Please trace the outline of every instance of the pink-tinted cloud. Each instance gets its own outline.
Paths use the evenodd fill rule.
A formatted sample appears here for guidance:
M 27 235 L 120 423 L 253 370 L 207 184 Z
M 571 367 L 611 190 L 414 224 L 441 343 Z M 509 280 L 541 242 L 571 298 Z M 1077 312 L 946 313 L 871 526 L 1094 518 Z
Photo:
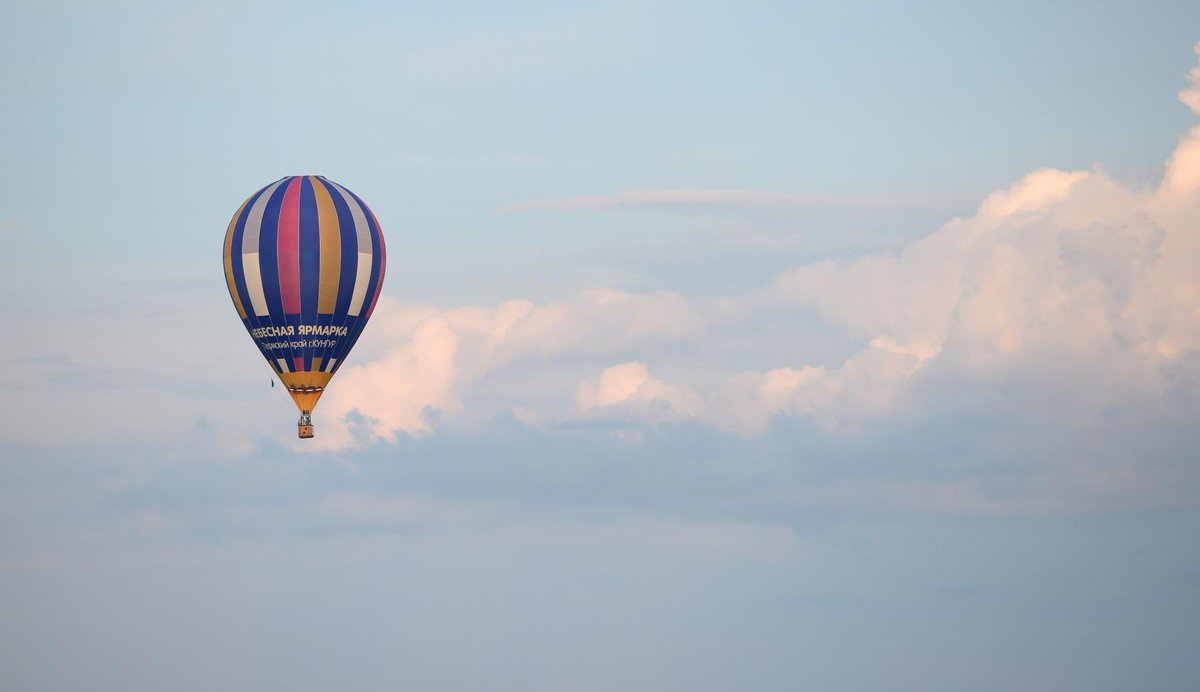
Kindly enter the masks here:
M 1198 377 L 1192 357 L 1200 346 L 1200 129 L 1199 125 L 1182 136 L 1158 185 L 1142 187 L 1121 183 L 1099 166 L 1089 171 L 1038 170 L 985 197 L 971 216 L 954 219 L 896 252 L 816 262 L 781 273 L 760 290 L 703 305 L 668 291 L 644 295 L 598 288 L 573 299 L 538 304 L 516 299 L 491 307 L 442 308 L 381 302 L 364 360 L 343 370 L 319 413 L 334 422 L 323 431 L 324 447 L 352 444 L 346 417 L 354 410 L 366 418 L 369 436 L 391 439 L 396 433 L 425 434 L 436 429 L 427 414 L 436 408 L 444 420 L 480 418 L 503 411 L 532 425 L 583 417 L 660 422 L 687 417 L 751 435 L 764 431 L 775 416 L 808 416 L 827 428 L 852 430 L 862 421 L 921 408 L 912 387 L 933 371 L 940 378 L 983 386 L 1001 380 L 1053 388 L 1082 415 L 1118 404 L 1154 399 L 1181 376 Z M 862 346 L 839 363 L 816 365 L 801 351 L 772 368 L 751 371 L 717 357 L 754 315 L 783 320 L 811 319 L 812 314 L 843 329 Z M 523 203 L 522 207 L 587 208 L 663 204 L 804 204 L 829 200 L 735 190 L 632 190 L 625 193 Z M 515 377 L 484 406 L 469 396 L 478 386 L 530 366 L 558 373 L 555 377 Z M 694 354 L 687 368 L 671 362 L 667 348 L 683 343 Z
M 651 378 L 644 363 L 630 362 L 606 368 L 597 380 L 583 382 L 577 391 L 575 399 L 578 410 L 585 415 L 630 415 L 640 419 L 655 421 L 696 416 L 700 412 L 701 402 L 699 396 L 690 387 L 669 384 L 661 380 Z

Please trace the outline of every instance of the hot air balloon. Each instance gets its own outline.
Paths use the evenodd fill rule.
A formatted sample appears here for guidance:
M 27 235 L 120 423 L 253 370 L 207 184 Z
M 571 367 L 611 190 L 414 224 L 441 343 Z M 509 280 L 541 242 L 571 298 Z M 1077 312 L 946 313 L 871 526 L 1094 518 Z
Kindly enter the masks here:
M 357 195 L 322 176 L 289 176 L 269 184 L 251 195 L 234 214 L 225 236 L 223 257 L 225 274 L 232 301 L 249 334 L 300 410 L 299 438 L 313 437 L 312 410 L 363 331 L 378 299 L 386 267 L 384 239 L 377 218 Z

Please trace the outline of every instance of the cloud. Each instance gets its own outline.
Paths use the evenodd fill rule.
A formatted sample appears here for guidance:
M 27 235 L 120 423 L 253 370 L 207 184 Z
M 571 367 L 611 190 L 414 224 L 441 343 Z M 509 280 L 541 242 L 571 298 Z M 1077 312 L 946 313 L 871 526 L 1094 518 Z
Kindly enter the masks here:
M 593 289 L 570 301 L 554 301 L 539 305 L 527 300 L 506 301 L 493 308 L 469 307 L 446 309 L 381 300 L 371 326 L 373 345 L 366 344 L 366 363 L 344 367 L 321 402 L 320 416 L 333 424 L 323 427 L 318 448 L 338 448 L 353 443 L 348 418 L 352 411 L 366 417 L 368 436 L 394 440 L 397 433 L 420 434 L 432 432 L 431 410 L 452 414 L 463 412 L 462 397 L 468 387 L 506 367 L 515 368 L 527 361 L 608 357 L 621 353 L 649 349 L 662 343 L 699 337 L 705 325 L 696 307 L 681 296 L 667 292 L 637 295 L 610 289 Z M 510 412 L 531 421 L 538 416 L 515 398 L 505 408 Z
M 582 383 L 577 391 L 575 399 L 578 410 L 586 415 L 610 415 L 616 413 L 624 413 L 644 420 L 659 421 L 683 417 L 693 417 L 699 413 L 701 401 L 697 393 L 687 386 L 671 385 L 659 380 L 650 378 L 645 365 L 637 362 L 630 362 L 606 368 L 597 380 Z
M 715 425 L 745 434 L 756 435 L 765 432 L 776 415 L 808 416 L 829 430 L 850 430 L 866 419 L 895 412 L 902 384 L 918 371 L 924 359 L 881 336 L 864 350 L 848 359 L 838 368 L 802 366 L 798 369 L 786 367 L 764 372 L 745 372 L 733 377 L 710 399 L 704 418 Z
M 1099 405 L 1142 392 L 1162 390 L 1165 369 L 1176 359 L 1200 349 L 1200 299 L 1193 270 L 1200 255 L 1195 238 L 1195 188 L 1172 183 L 1191 162 L 1180 154 L 1195 143 L 1184 139 L 1159 190 L 1127 188 L 1099 169 L 1091 171 L 1036 170 L 1008 189 L 989 194 L 972 217 L 952 221 L 894 255 L 865 256 L 848 262 L 825 261 L 784 272 L 765 290 L 720 304 L 726 316 L 758 311 L 808 309 L 870 343 L 839 370 L 842 390 L 875 393 L 844 409 L 827 402 L 819 411 L 848 414 L 876 411 L 905 384 L 931 366 L 941 375 L 980 382 L 999 377 L 1043 376 L 1051 362 L 1062 369 L 1049 375 L 1056 385 L 1076 392 L 1079 402 Z M 1100 393 L 1093 372 L 1104 372 L 1112 386 Z M 863 362 L 878 362 L 874 369 L 861 370 Z M 780 409 L 802 405 L 798 399 Z
M 750 208 L 765 209 L 811 208 L 881 208 L 914 205 L 911 201 L 890 198 L 769 192 L 739 189 L 657 188 L 637 188 L 606 195 L 582 195 L 563 198 L 530 200 L 516 203 L 505 208 L 512 210 L 574 210 L 640 208 L 689 209 Z
M 1183 370 L 1187 382 L 1196 376 L 1195 355 L 1200 349 L 1200 243 L 1194 230 L 1200 217 L 1194 175 L 1200 179 L 1200 146 L 1191 132 L 1175 151 L 1161 186 L 1142 189 L 1125 186 L 1099 168 L 1089 171 L 1038 170 L 985 198 L 971 217 L 955 219 L 896 253 L 814 263 L 783 272 L 760 291 L 700 306 L 672 292 L 641 295 L 607 289 L 589 291 L 573 301 L 509 301 L 492 308 L 470 307 L 450 309 L 383 303 L 372 327 L 390 347 L 341 373 L 323 408 L 338 422 L 354 409 L 370 420 L 371 435 L 392 439 L 396 432 L 430 433 L 429 409 L 464 415 L 464 394 L 479 382 L 522 367 L 579 367 L 616 354 L 634 357 L 569 390 L 565 380 L 550 382 L 557 395 L 515 387 L 499 396 L 509 400 L 483 416 L 505 408 L 524 421 L 569 419 L 570 401 L 577 415 L 634 418 L 653 423 L 687 416 L 747 434 L 761 434 L 776 416 L 808 416 L 827 428 L 850 430 L 863 421 L 921 407 L 909 394 L 927 376 L 980 384 L 1009 380 L 1055 389 L 1081 413 L 1164 394 Z M 864 346 L 835 367 L 805 363 L 803 352 L 767 371 L 743 370 L 712 360 L 756 314 L 789 321 L 814 316 L 844 330 Z M 671 363 L 664 354 L 671 343 L 690 351 L 698 366 L 668 382 L 650 377 L 649 368 Z M 349 444 L 345 426 L 326 436 L 326 445 Z M 542 411 L 528 403 L 541 397 Z
M 826 429 L 853 433 L 873 421 L 928 411 L 941 392 L 1008 387 L 1014 407 L 1085 418 L 1123 407 L 1159 406 L 1200 377 L 1200 235 L 1200 125 L 1182 136 L 1157 187 L 1121 183 L 1100 166 L 1086 171 L 1039 169 L 982 199 L 975 210 L 892 252 L 814 262 L 782 272 L 757 291 L 701 304 L 671 292 L 640 294 L 604 288 L 587 291 L 575 298 L 538 304 L 523 299 L 457 309 L 382 301 L 358 361 L 342 370 L 318 413 L 324 424 L 318 448 L 335 448 L 404 434 L 425 435 L 441 427 L 506 416 L 529 425 L 555 425 L 577 419 L 609 419 L 653 425 L 689 419 L 747 435 L 761 435 L 780 417 L 808 418 Z M 522 208 L 599 208 L 669 204 L 808 204 L 812 198 L 734 190 L 632 190 L 620 194 L 523 203 Z M 753 342 L 745 330 L 755 322 L 824 323 L 844 331 L 857 346 L 836 362 L 815 363 L 806 356 L 804 344 Z M 786 354 L 767 367 L 747 368 L 732 354 L 756 351 Z M 799 329 L 760 332 L 766 339 L 793 338 Z M 366 421 L 357 440 L 350 420 Z M 749 340 L 754 348 L 738 350 L 732 346 Z
M 1196 114 L 1200 116 L 1200 66 L 1195 66 L 1187 74 L 1187 79 L 1190 85 L 1180 91 L 1178 95 L 1180 101 L 1186 105 Z M 1194 48 L 1198 58 L 1200 58 L 1200 43 L 1197 43 Z

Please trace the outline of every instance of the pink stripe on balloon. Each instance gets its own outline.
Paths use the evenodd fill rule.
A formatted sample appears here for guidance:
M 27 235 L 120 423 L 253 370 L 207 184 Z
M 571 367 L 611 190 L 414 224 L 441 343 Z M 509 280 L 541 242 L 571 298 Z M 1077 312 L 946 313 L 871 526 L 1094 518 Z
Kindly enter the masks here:
M 285 192 L 280 212 L 278 228 L 278 264 L 281 296 L 284 314 L 296 314 L 301 312 L 300 285 L 299 230 L 299 204 L 301 177 L 296 177 L 289 184 Z

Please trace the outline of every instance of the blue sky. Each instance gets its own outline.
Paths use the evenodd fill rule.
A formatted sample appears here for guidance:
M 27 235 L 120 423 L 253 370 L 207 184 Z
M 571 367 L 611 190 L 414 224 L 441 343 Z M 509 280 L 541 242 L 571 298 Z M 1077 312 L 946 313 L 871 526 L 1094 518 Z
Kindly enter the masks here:
M 556 3 L 422 5 L 210 2 L 200 5 L 127 1 L 0 4 L 0 77 L 4 86 L 0 236 L 6 322 L 0 390 L 0 684 L 16 689 L 230 689 L 368 687 L 439 689 L 1184 689 L 1200 675 L 1191 645 L 1200 637 L 1200 470 L 1197 465 L 1200 364 L 1200 80 L 1195 3 L 852 4 Z M 225 290 L 218 253 L 228 219 L 252 190 L 290 174 L 326 174 L 369 202 L 388 237 L 389 271 L 372 323 L 316 412 L 317 439 L 302 445 L 293 436 L 295 412 L 246 337 Z

